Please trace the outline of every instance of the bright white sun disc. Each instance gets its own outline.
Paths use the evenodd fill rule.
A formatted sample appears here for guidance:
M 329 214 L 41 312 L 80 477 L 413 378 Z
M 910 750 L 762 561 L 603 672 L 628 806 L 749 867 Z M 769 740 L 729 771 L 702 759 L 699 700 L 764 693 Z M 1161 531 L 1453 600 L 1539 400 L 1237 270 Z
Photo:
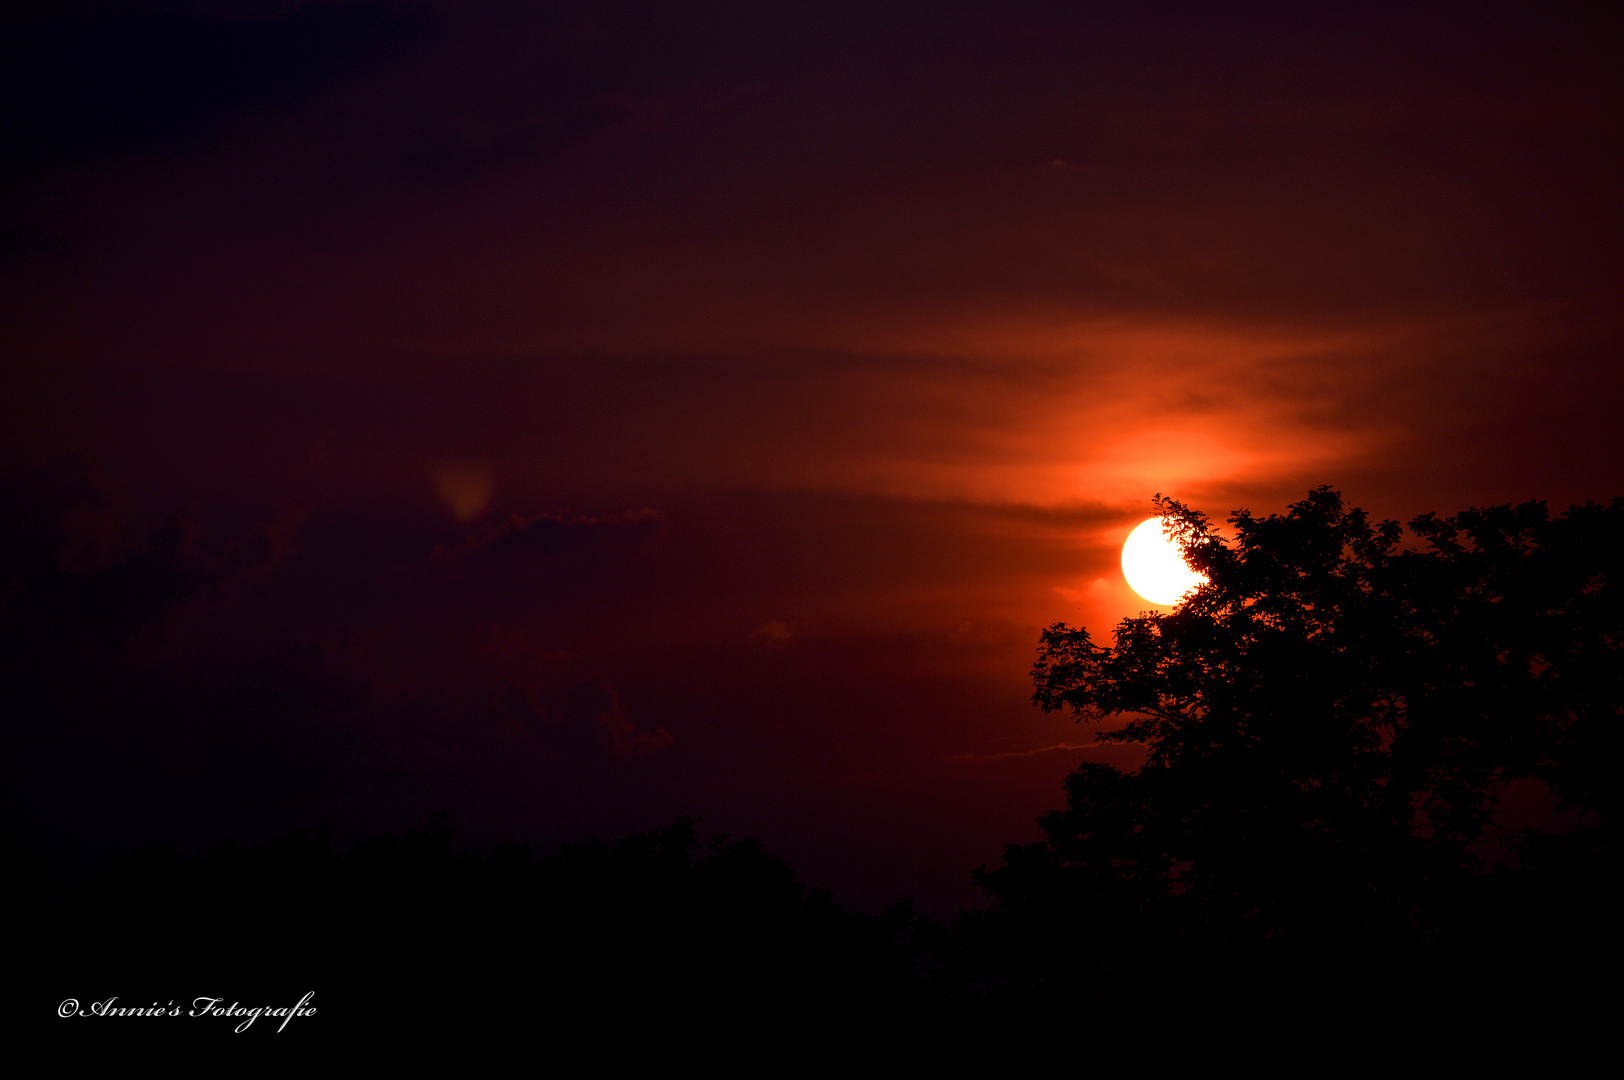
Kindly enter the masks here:
M 1129 535 L 1123 546 L 1121 559 L 1124 576 L 1131 587 L 1144 598 L 1157 604 L 1175 605 L 1191 590 L 1206 581 L 1205 576 L 1191 569 L 1177 545 L 1163 534 L 1163 518 L 1151 518 L 1138 525 Z

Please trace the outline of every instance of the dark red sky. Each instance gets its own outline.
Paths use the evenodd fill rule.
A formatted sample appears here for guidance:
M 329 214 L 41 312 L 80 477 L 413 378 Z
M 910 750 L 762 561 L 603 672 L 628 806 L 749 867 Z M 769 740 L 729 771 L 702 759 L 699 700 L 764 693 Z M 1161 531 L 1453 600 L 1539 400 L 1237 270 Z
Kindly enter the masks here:
M 7 612 L 34 612 L 41 686 L 10 722 L 7 811 L 22 834 L 65 846 L 166 837 L 192 844 L 328 822 L 341 834 L 409 827 L 443 806 L 469 842 L 610 835 L 698 814 L 702 828 L 752 834 L 843 901 L 868 908 L 911 892 L 936 911 L 973 900 L 968 870 L 1028 838 L 1092 736 L 1027 704 L 1038 628 L 1063 619 L 1102 635 L 1141 606 L 1120 578 L 1116 548 L 1161 491 L 1212 514 L 1275 511 L 1323 483 L 1382 517 L 1544 497 L 1556 508 L 1624 493 L 1620 16 L 1617 4 L 1500 5 L 250 4 L 24 4 L 5 24 L 3 461 L 13 551 L 50 534 L 49 568 L 13 559 Z

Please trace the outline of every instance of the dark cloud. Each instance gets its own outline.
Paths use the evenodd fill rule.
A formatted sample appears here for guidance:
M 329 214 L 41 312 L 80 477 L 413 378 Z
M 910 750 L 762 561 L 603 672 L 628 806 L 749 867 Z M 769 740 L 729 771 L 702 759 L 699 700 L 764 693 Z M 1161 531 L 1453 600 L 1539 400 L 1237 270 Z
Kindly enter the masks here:
M 505 695 L 507 711 L 534 729 L 546 743 L 570 753 L 582 753 L 605 750 L 615 754 L 631 753 L 644 754 L 655 753 L 670 746 L 675 739 L 663 728 L 640 728 L 625 716 L 618 691 L 603 680 L 578 680 L 550 688 L 540 702 L 535 701 L 517 684 L 509 685 Z
M 399 170 L 407 177 L 445 183 L 465 181 L 503 170 L 536 164 L 569 147 L 586 143 L 597 137 L 633 126 L 646 112 L 635 104 L 607 102 L 593 105 L 583 105 L 491 135 L 480 137 L 441 135 L 399 155 Z
M 513 515 L 505 525 L 483 541 L 482 545 L 498 555 L 521 553 L 556 555 L 589 550 L 600 555 L 607 555 L 614 551 L 634 548 L 659 527 L 660 517 L 656 511 L 645 510 L 640 512 L 592 517 L 568 517 L 561 515 Z
M 424 37 L 432 23 L 422 6 L 392 3 L 304 3 L 267 14 L 233 17 L 189 11 L 165 13 L 135 9 L 119 15 L 87 11 L 13 20 L 0 37 L 0 136 L 8 172 L 180 149 L 193 140 L 216 133 L 226 120 L 254 108 L 290 106 L 331 80 L 354 73 Z
M 154 624 L 203 585 L 205 576 L 190 550 L 189 530 L 184 522 L 171 519 L 143 534 L 129 550 L 113 554 L 109 549 L 125 546 L 106 534 L 107 497 L 88 462 L 81 458 L 64 458 L 38 470 L 13 473 L 0 479 L 0 554 L 5 566 L 4 614 L 8 647 L 13 656 L 41 657 L 71 651 L 84 641 L 113 648 L 144 627 Z

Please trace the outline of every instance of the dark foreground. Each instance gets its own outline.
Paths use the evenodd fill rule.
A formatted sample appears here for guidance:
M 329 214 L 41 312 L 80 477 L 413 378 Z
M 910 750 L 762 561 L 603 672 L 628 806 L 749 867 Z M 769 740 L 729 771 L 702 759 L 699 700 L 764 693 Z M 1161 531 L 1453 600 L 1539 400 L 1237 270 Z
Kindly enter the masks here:
M 607 845 L 590 840 L 542 858 L 518 846 L 458 855 L 444 820 L 402 838 L 378 836 L 341 855 L 323 833 L 289 832 L 265 848 L 224 845 L 195 861 L 150 848 L 73 887 L 44 879 L 24 847 L 10 851 L 24 935 L 14 957 L 12 1019 L 65 1054 L 126 1047 L 253 1057 L 345 1050 L 381 1059 L 486 1053 L 521 1046 L 538 1066 L 584 1052 L 601 1060 L 752 1059 L 767 1068 L 849 1052 L 1020 1060 L 1063 1038 L 1098 1062 L 1189 1054 L 1380 1056 L 1424 1045 L 1453 1056 L 1558 1054 L 1602 1036 L 1609 1022 L 1611 884 L 1592 836 L 1545 837 L 1518 868 L 1485 872 L 1455 900 L 1453 923 L 1421 936 L 1377 941 L 1330 926 L 1289 939 L 1243 940 L 1190 909 L 1114 921 L 1089 912 L 1059 879 L 1045 897 L 1004 900 L 942 926 L 899 903 L 876 918 L 848 913 L 750 840 L 704 839 L 687 819 Z

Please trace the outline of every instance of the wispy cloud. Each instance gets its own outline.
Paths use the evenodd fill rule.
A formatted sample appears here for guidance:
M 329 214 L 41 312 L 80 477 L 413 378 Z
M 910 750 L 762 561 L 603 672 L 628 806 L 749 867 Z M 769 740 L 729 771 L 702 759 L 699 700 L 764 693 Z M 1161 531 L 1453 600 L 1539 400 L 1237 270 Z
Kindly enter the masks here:
M 1075 751 L 1099 748 L 1100 744 L 1096 743 L 1075 744 L 1069 743 L 1061 743 L 1027 750 L 1000 752 L 988 754 L 965 753 L 961 754 L 945 755 L 946 760 L 959 762 L 1029 757 L 1065 750 Z

